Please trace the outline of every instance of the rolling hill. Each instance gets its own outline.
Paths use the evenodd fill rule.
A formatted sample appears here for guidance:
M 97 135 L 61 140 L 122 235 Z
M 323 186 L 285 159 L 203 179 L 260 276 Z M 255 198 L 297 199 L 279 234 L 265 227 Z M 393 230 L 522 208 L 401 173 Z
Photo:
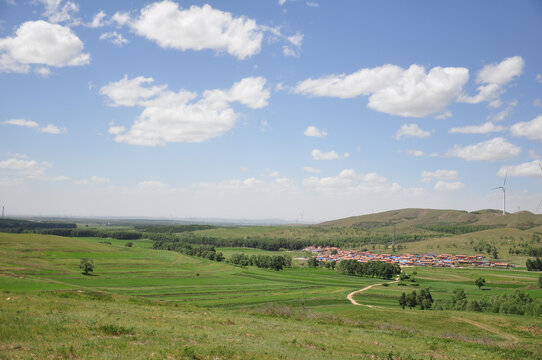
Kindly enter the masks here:
M 542 225 L 542 215 L 537 215 L 527 211 L 523 211 L 514 213 L 508 213 L 503 216 L 499 210 L 495 210 L 489 209 L 470 212 L 457 210 L 446 210 L 424 209 L 409 208 L 351 217 L 324 222 L 315 226 L 326 228 L 346 227 L 365 228 L 367 229 L 395 225 L 399 229 L 404 229 L 410 227 L 415 227 L 433 225 L 467 225 L 484 227 L 508 227 L 522 229 L 527 229 Z

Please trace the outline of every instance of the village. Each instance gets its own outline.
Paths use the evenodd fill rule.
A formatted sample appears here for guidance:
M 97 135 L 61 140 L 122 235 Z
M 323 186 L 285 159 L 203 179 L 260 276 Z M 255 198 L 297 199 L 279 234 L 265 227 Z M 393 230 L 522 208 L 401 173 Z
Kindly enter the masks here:
M 510 268 L 514 266 L 513 264 L 501 262 L 492 262 L 486 259 L 483 254 L 479 254 L 471 256 L 463 255 L 441 254 L 439 255 L 431 253 L 423 254 L 410 254 L 408 253 L 399 255 L 385 254 L 376 254 L 368 251 L 350 250 L 345 250 L 335 247 L 321 247 L 309 246 L 303 250 L 316 255 L 317 260 L 326 262 L 331 261 L 354 260 L 361 262 L 377 261 L 389 263 L 396 263 L 402 266 L 419 266 L 442 267 L 453 267 L 470 266 L 481 267 Z

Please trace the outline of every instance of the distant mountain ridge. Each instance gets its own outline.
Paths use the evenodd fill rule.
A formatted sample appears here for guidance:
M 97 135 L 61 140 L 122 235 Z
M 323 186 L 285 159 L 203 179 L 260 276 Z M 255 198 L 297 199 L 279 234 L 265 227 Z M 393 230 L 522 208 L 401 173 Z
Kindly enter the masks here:
M 418 227 L 432 225 L 465 225 L 495 227 L 508 227 L 522 229 L 527 229 L 542 225 L 542 215 L 537 215 L 527 211 L 522 211 L 503 215 L 500 210 L 487 209 L 474 211 L 470 212 L 458 210 L 445 210 L 429 209 L 407 208 L 351 217 L 324 222 L 317 225 L 319 227 L 350 227 L 365 228 L 382 227 L 395 225 L 399 229 L 415 226 Z

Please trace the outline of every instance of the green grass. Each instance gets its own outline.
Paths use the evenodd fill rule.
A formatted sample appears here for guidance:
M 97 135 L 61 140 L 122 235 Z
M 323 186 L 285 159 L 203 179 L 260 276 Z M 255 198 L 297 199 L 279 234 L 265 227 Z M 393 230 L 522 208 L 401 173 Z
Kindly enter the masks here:
M 345 276 L 326 269 L 293 268 L 278 272 L 250 267 L 246 269 L 186 256 L 172 252 L 151 250 L 146 240 L 135 240 L 132 248 L 124 247 L 125 241 L 106 239 L 91 239 L 24 234 L 0 234 L 0 359 L 64 359 L 75 358 L 102 359 L 179 359 L 296 359 L 363 358 L 386 359 L 537 359 L 541 351 L 542 320 L 521 316 L 439 311 L 401 310 L 396 299 L 404 289 L 395 285 L 375 287 L 355 297 L 361 303 L 379 305 L 376 309 L 354 306 L 345 299 L 348 293 L 383 280 Z M 417 283 L 430 287 L 436 298 L 448 296 L 454 287 L 464 287 L 469 298 L 481 293 L 502 294 L 521 288 L 540 301 L 542 291 L 534 287 L 538 275 L 520 270 L 438 269 L 417 268 Z M 95 263 L 94 276 L 83 276 L 78 267 L 81 257 L 92 257 Z M 480 291 L 474 285 L 474 279 L 480 275 L 486 278 L 488 291 Z M 111 241 L 110 246 L 99 241 Z M 241 249 L 223 249 L 234 252 Z

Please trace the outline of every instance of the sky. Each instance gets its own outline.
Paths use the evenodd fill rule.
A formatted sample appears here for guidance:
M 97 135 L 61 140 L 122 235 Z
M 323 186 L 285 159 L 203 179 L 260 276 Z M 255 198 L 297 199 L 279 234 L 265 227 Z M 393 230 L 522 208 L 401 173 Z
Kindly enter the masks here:
M 402 208 L 426 208 L 466 210 L 503 209 L 503 185 L 506 177 L 506 211 L 542 212 L 542 51 L 542 3 L 538 1 L 332 1 L 262 0 L 210 1 L 0 0 L 0 202 L 5 205 L 6 216 L 109 216 L 175 218 L 274 219 L 302 222 L 314 222 Z

